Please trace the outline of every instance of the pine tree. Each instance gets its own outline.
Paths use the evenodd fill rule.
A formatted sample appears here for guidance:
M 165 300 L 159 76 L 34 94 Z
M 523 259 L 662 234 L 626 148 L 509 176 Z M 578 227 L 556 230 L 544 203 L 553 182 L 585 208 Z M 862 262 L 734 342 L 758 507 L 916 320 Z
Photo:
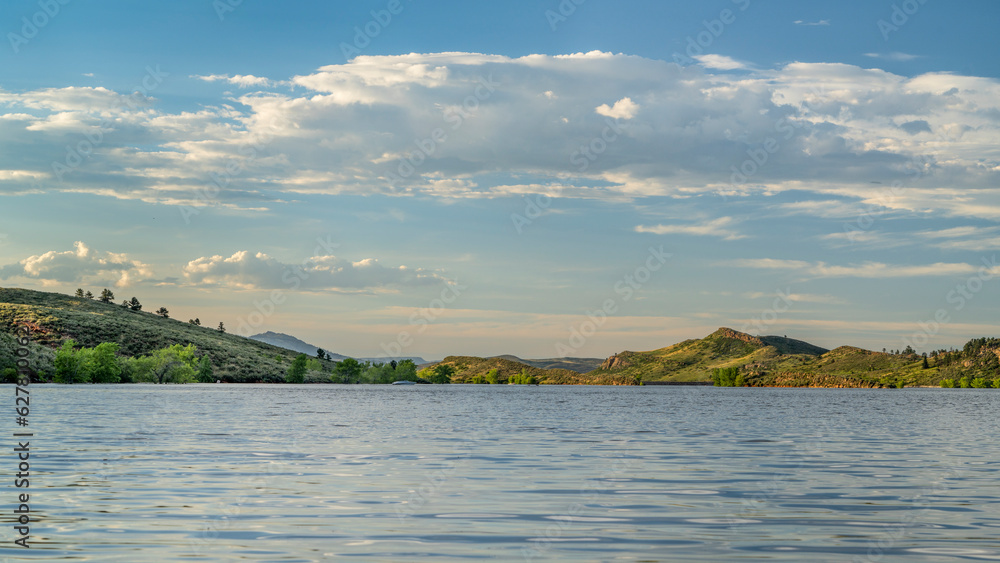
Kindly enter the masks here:
M 113 292 L 106 288 L 101 293 L 100 301 L 104 303 L 112 303 L 115 299 Z
M 218 331 L 225 334 L 226 330 L 223 322 L 220 322 L 217 328 Z
M 156 314 L 164 318 L 169 318 L 169 311 L 164 307 L 160 307 L 156 312 Z
M 130 308 L 134 311 L 140 311 L 142 310 L 142 306 L 138 299 L 137 298 L 133 296 L 130 301 Z
M 78 298 L 84 298 L 85 295 L 83 290 L 80 288 L 78 288 L 75 293 L 75 296 Z

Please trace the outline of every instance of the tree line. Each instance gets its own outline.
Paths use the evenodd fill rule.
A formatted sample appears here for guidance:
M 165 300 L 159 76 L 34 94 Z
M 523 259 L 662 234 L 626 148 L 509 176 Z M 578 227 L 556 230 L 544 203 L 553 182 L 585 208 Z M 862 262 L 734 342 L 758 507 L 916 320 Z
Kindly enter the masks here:
M 125 299 L 121 304 L 122 309 L 138 312 L 142 311 L 143 307 L 138 298 L 134 296 L 130 299 Z M 110 289 L 104 288 L 101 293 L 97 301 L 107 304 L 113 304 L 116 299 L 114 294 Z M 94 294 L 90 290 L 85 291 L 81 288 L 76 288 L 75 297 L 82 299 L 95 299 Z M 161 306 L 154 313 L 163 318 L 170 318 L 169 311 L 166 307 Z M 201 319 L 195 318 L 188 321 L 189 324 L 196 326 L 201 326 Z M 226 331 L 224 323 L 221 320 L 216 330 L 225 333 Z
M 320 360 L 330 356 L 319 349 L 316 357 L 310 357 L 305 354 L 300 354 L 294 359 L 285 376 L 285 382 L 294 384 L 313 383 L 361 384 L 389 384 L 399 381 L 420 381 L 415 364 L 412 360 L 392 361 L 384 363 L 361 362 L 351 357 L 335 363 L 328 371 Z
M 207 355 L 198 356 L 195 345 L 183 346 L 179 344 L 152 351 L 148 354 L 135 357 L 119 355 L 119 344 L 111 342 L 102 343 L 92 348 L 78 347 L 74 340 L 68 339 L 56 350 L 51 381 L 62 384 L 173 383 L 214 382 L 212 362 Z M 7 367 L 2 374 L 3 382 L 11 382 L 16 376 L 16 370 Z M 38 378 L 43 381 L 48 380 L 49 374 L 38 372 Z

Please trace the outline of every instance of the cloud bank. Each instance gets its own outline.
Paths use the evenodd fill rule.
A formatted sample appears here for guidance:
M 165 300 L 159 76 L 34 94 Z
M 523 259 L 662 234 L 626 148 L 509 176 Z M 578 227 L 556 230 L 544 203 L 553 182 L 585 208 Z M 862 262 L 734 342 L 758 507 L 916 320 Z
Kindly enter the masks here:
M 690 67 L 633 56 L 593 52 L 558 56 L 534 55 L 516 58 L 470 52 L 358 57 L 346 64 L 324 66 L 305 76 L 284 77 L 218 74 L 188 78 L 239 87 L 245 92 L 193 111 L 167 112 L 150 95 L 138 99 L 102 88 L 72 87 L 18 92 L 0 91 L 0 168 L 19 172 L 0 176 L 0 196 L 35 191 L 71 191 L 178 206 L 264 210 L 302 194 L 385 194 L 403 197 L 488 198 L 533 192 L 569 198 L 689 197 L 700 194 L 775 194 L 794 189 L 864 201 L 873 194 L 872 182 L 901 183 L 908 188 L 890 204 L 893 209 L 992 219 L 1000 219 L 1000 83 L 992 79 L 937 72 L 910 77 L 850 65 L 794 62 L 775 69 L 756 70 L 725 56 L 710 56 Z M 583 171 L 571 159 L 589 149 L 592 157 Z

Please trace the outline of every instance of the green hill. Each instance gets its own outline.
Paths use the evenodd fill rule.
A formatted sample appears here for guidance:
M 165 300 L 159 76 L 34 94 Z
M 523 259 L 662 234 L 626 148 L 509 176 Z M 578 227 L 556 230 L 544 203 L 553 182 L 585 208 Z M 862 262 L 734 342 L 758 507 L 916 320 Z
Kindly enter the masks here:
M 1000 340 L 983 338 L 970 341 L 962 351 L 939 350 L 930 354 L 925 368 L 923 357 L 914 353 L 886 353 L 845 346 L 829 351 L 802 341 L 776 336 L 756 337 L 726 328 L 721 328 L 712 334 L 700 340 L 689 340 L 658 350 L 647 352 L 623 352 L 607 359 L 601 367 L 587 375 L 596 377 L 623 376 L 649 381 L 672 381 L 676 382 L 711 381 L 712 370 L 722 368 L 738 368 L 748 386 L 876 387 L 937 386 L 945 379 L 980 378 L 990 381 L 1000 377 Z
M 710 380 L 711 369 L 736 367 L 769 361 L 782 355 L 778 348 L 756 337 L 726 328 L 722 328 L 701 340 L 687 340 L 662 349 L 646 352 L 623 352 L 610 357 L 596 370 L 587 375 L 599 377 L 617 375 L 640 378 L 644 381 L 662 381 L 685 382 Z M 768 336 L 789 342 L 774 342 L 790 350 L 798 341 Z M 802 343 L 801 348 L 818 352 L 826 350 Z
M 516 356 L 510 355 L 495 356 L 495 357 L 521 363 L 538 368 L 547 369 L 563 369 L 572 371 L 583 374 L 590 372 L 598 368 L 602 364 L 603 358 L 575 358 L 571 357 L 542 359 L 522 359 Z
M 497 383 L 507 384 L 512 376 L 526 375 L 532 377 L 540 384 L 570 384 L 617 385 L 637 385 L 639 381 L 627 375 L 615 374 L 583 374 L 567 369 L 545 369 L 500 357 L 485 358 L 464 356 L 450 356 L 433 366 L 444 364 L 454 366 L 455 372 L 451 379 L 453 383 L 472 383 L 475 377 L 486 378 L 492 371 Z
M 93 347 L 105 342 L 118 343 L 121 356 L 140 356 L 176 344 L 197 346 L 197 356 L 208 356 L 212 362 L 215 377 L 225 382 L 282 382 L 292 360 L 298 354 L 289 350 L 235 335 L 142 311 L 133 311 L 116 304 L 58 294 L 19 289 L 0 288 L 0 370 L 14 365 L 15 340 L 12 335 L 17 325 L 28 326 L 32 331 L 29 358 L 32 370 L 51 376 L 56 347 L 70 338 L 84 347 Z M 325 363 L 323 367 L 330 368 L 333 363 Z

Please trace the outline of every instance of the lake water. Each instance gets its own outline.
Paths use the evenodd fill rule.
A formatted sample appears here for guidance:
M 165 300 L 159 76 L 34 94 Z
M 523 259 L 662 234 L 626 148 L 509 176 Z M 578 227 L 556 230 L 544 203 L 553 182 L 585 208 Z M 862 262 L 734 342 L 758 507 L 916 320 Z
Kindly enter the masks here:
M 356 561 L 1000 561 L 999 390 L 945 390 L 723 389 L 699 387 L 344 386 L 64 386 L 31 386 L 32 510 L 31 549 L 11 548 L 14 533 L 8 528 L 0 560 L 127 562 L 267 561 L 271 562 Z M 9 477 L 17 465 L 9 449 L 0 462 Z M 16 490 L 9 484 L 1 505 L 12 511 Z M 7 435 L 15 430 L 11 413 Z

